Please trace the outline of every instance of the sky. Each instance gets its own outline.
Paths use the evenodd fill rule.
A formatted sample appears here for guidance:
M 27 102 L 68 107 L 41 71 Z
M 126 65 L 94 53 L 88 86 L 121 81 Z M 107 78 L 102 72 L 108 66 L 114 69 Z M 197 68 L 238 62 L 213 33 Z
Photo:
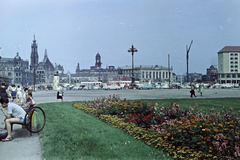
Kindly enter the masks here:
M 189 47 L 192 40 L 193 40 L 189 53 L 189 73 L 199 73 L 206 74 L 206 69 L 213 65 L 217 67 L 217 53 L 225 46 L 240 46 L 240 0 L 139 0 L 0 0 L 0 56 L 7 58 L 11 58 L 15 57 L 18 51 L 21 58 L 30 62 L 31 46 L 34 36 L 38 45 L 39 62 L 43 60 L 46 48 L 49 60 L 54 64 L 59 64 L 64 66 L 64 73 L 70 72 L 74 74 L 78 63 L 80 64 L 80 69 L 90 69 L 90 66 L 95 66 L 95 57 L 98 52 L 101 56 L 102 68 L 109 66 L 121 67 L 122 66 L 132 66 L 132 55 L 127 51 L 133 45 L 139 51 L 134 54 L 134 65 L 160 65 L 168 67 L 168 54 L 170 58 L 170 64 L 173 68 L 173 72 L 178 75 L 185 74 L 187 70 L 186 51 Z

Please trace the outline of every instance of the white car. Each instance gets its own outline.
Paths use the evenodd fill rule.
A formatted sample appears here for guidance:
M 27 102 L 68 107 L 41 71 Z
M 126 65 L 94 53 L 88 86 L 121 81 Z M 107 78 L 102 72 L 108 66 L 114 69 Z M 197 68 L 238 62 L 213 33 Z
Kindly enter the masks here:
M 164 84 L 160 87 L 163 89 L 168 89 L 169 87 L 169 85 L 168 84 Z
M 120 90 L 122 88 L 117 85 L 105 85 L 103 88 L 103 89 L 108 90 Z
M 74 90 L 81 90 L 81 87 L 79 86 L 75 86 L 71 89 Z

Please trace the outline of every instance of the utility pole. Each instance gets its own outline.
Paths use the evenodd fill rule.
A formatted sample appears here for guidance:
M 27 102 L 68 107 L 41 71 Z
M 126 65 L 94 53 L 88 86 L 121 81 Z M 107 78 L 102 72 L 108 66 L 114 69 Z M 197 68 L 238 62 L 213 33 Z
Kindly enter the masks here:
M 189 82 L 188 68 L 188 64 L 189 54 L 190 49 L 193 42 L 193 39 L 190 44 L 189 49 L 187 45 L 186 47 L 187 55 L 186 54 L 187 64 L 187 82 Z
M 133 88 L 135 87 L 135 83 L 134 70 L 134 52 L 138 52 L 139 51 L 135 48 L 134 47 L 132 44 L 132 48 L 129 49 L 128 52 L 132 52 L 132 82 L 131 83 L 133 84 L 131 84 Z
M 168 67 L 169 79 L 169 89 L 170 87 L 170 55 L 168 53 Z

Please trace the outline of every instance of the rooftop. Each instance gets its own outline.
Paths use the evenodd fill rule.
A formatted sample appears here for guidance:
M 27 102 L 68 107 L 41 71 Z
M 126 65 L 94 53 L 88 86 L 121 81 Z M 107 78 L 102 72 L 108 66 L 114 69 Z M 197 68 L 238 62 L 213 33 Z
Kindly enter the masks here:
M 233 52 L 240 52 L 240 46 L 226 46 L 222 48 L 218 53 L 222 53 Z

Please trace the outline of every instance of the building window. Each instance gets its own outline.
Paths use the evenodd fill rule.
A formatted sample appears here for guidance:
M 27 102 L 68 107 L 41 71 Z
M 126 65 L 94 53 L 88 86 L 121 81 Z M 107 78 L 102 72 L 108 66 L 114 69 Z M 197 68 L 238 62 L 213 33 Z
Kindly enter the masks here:
M 153 72 L 153 79 L 155 79 L 155 72 Z
M 151 72 L 149 72 L 149 78 L 151 78 Z
M 146 78 L 148 78 L 148 72 L 146 72 Z
M 240 74 L 238 74 L 238 78 L 240 78 Z
M 156 72 L 156 79 L 158 79 L 158 72 Z
M 166 72 L 166 78 L 168 78 L 168 72 Z
M 236 74 L 232 74 L 232 78 L 236 78 Z
M 228 75 L 227 73 L 227 78 L 231 78 L 229 73 Z
M 163 71 L 163 78 L 165 78 L 165 73 Z
M 142 78 L 144 78 L 144 72 L 142 72 Z
M 16 76 L 18 76 L 18 73 L 16 73 Z
M 21 76 L 21 73 L 19 73 L 19 76 Z
M 230 56 L 233 57 L 233 53 L 231 53 Z
M 221 78 L 225 78 L 225 74 L 221 74 Z
M 231 83 L 231 80 L 227 80 L 227 83 Z
M 161 80 L 161 72 L 159 72 L 159 77 Z

